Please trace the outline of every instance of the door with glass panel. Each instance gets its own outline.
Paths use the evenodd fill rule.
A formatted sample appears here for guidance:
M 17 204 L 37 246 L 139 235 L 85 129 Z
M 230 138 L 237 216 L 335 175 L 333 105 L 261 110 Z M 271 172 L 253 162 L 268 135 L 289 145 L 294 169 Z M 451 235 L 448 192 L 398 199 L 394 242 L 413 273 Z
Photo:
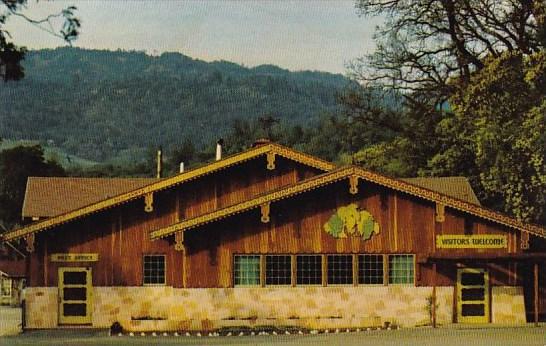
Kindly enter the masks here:
M 487 270 L 480 268 L 466 268 L 457 270 L 457 321 L 461 323 L 489 323 L 489 279 Z
M 63 267 L 58 269 L 59 301 L 59 324 L 89 324 L 93 321 L 91 319 L 92 307 L 92 283 L 91 268 L 73 267 Z

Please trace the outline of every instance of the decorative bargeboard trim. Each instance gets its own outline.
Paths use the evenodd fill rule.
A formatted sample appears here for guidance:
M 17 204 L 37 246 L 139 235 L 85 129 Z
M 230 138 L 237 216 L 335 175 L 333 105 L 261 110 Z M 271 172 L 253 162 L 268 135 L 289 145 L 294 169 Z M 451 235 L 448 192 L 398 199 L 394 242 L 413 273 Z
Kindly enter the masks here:
M 537 236 L 546 238 L 546 230 L 536 225 L 523 223 L 506 215 L 460 200 L 396 179 L 380 175 L 355 166 L 348 166 L 317 176 L 308 179 L 288 187 L 268 193 L 250 200 L 186 220 L 158 230 L 152 231 L 150 235 L 152 239 L 164 237 L 178 231 L 182 231 L 193 228 L 236 214 L 258 207 L 262 204 L 287 198 L 344 179 L 355 180 L 354 176 L 379 185 L 415 196 L 488 220 Z
M 148 185 L 137 189 L 66 213 L 43 221 L 34 223 L 30 225 L 7 233 L 3 235 L 2 240 L 7 241 L 16 239 L 24 236 L 28 234 L 37 232 L 60 225 L 78 218 L 125 203 L 145 195 L 168 188 L 175 185 L 198 178 L 199 177 L 255 158 L 268 153 L 272 153 L 323 171 L 329 171 L 336 167 L 334 164 L 274 143 L 270 143 L 250 149 L 241 153 L 213 162 L 209 164 Z

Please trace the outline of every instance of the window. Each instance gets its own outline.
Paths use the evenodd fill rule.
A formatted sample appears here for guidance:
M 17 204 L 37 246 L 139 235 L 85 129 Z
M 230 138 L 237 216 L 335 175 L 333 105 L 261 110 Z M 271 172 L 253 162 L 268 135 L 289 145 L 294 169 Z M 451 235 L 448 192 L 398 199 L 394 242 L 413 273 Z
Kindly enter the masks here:
M 260 255 L 236 255 L 234 258 L 234 285 L 237 286 L 260 285 Z
M 322 284 L 322 255 L 297 255 L 297 284 L 302 285 L 318 285 Z
M 144 273 L 143 274 L 143 283 L 153 285 L 165 285 L 165 255 L 144 255 L 143 262 Z
M 414 255 L 389 255 L 389 284 L 410 284 L 414 283 Z
M 266 255 L 266 268 L 265 277 L 266 285 L 291 285 L 291 267 L 292 263 L 290 255 Z
M 383 259 L 384 255 L 369 254 L 371 255 L 358 255 L 358 280 L 359 284 L 384 284 L 384 271 L 383 267 L 384 263 Z
M 328 279 L 328 284 L 353 284 L 353 259 L 352 255 L 327 255 Z

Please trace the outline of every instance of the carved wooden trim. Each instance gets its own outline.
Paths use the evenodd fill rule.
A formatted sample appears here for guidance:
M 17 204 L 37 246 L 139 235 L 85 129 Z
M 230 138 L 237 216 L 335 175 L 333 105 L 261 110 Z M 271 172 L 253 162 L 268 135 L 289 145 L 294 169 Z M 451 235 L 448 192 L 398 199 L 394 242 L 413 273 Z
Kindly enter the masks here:
M 33 253 L 35 250 L 35 235 L 34 233 L 30 233 L 30 234 L 25 235 L 24 240 L 25 238 L 26 245 L 26 249 L 29 253 Z
M 270 220 L 270 202 L 263 203 L 265 204 L 260 205 L 261 213 L 261 222 L 264 223 L 268 223 Z
M 145 203 L 144 210 L 145 212 L 149 213 L 153 211 L 153 203 L 154 199 L 153 196 L 153 192 L 151 192 L 144 195 L 144 205 Z
M 123 194 L 62 214 L 4 234 L 2 239 L 9 240 L 20 238 L 27 234 L 42 231 L 70 221 L 96 212 L 120 204 L 136 199 L 148 193 L 159 191 L 184 182 L 192 180 L 204 175 L 247 161 L 265 154 L 271 152 L 284 157 L 311 167 L 326 171 L 333 170 L 336 166 L 332 163 L 317 158 L 274 143 L 266 145 L 255 147 L 243 152 L 206 165 L 195 169 L 184 172 Z
M 184 249 L 184 233 L 180 231 L 175 233 L 175 245 L 174 247 L 176 251 L 183 251 Z
M 529 249 L 529 233 L 524 231 L 520 233 L 520 245 L 521 249 L 525 250 Z
M 353 166 L 349 166 L 313 177 L 272 193 L 268 193 L 250 200 L 186 220 L 168 227 L 153 231 L 150 235 L 152 239 L 163 237 L 178 231 L 192 228 L 257 207 L 264 203 L 287 198 L 349 177 L 355 175 L 362 179 L 399 191 L 437 203 L 489 220 L 541 237 L 546 238 L 546 230 L 536 225 L 526 224 L 500 213 L 429 190 L 403 181 L 388 177 Z
M 350 184 L 349 190 L 350 194 L 352 194 L 354 195 L 358 193 L 358 176 L 354 175 L 350 175 L 352 176 L 349 176 L 349 186 Z
M 436 222 L 440 222 L 440 223 L 445 221 L 445 205 L 437 202 L 435 205 L 436 206 L 435 211 L 435 218 Z
M 274 170 L 275 168 L 275 159 L 276 157 L 274 152 L 269 152 L 266 154 L 267 162 L 267 169 L 270 170 Z
M 354 167 L 346 167 L 329 173 L 313 177 L 307 180 L 280 190 L 237 204 L 186 220 L 161 229 L 150 232 L 151 239 L 155 239 L 167 236 L 177 231 L 190 229 L 204 224 L 258 207 L 265 203 L 280 200 L 318 187 L 324 185 L 347 178 L 354 171 Z

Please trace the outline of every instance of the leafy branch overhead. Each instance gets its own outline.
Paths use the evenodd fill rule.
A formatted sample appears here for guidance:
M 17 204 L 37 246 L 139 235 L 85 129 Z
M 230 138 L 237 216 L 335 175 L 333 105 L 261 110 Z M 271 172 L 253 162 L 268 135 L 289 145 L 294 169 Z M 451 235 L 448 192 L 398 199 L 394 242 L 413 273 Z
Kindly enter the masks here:
M 349 67 L 350 74 L 359 84 L 389 91 L 399 90 L 404 98 L 404 107 L 393 114 L 375 107 L 363 91 L 354 91 L 350 96 L 341 99 L 345 115 L 366 126 L 383 128 L 392 133 L 391 137 L 357 147 L 351 159 L 367 168 L 398 176 L 422 175 L 443 176 L 461 175 L 468 177 L 483 205 L 501 210 L 522 220 L 546 224 L 546 139 L 545 135 L 546 113 L 546 1 L 540 0 L 356 0 L 356 7 L 361 16 L 384 16 L 384 24 L 376 30 L 377 50 L 352 62 Z
M 546 3 L 542 0 L 484 0 L 474 1 L 452 0 L 357 0 L 356 7 L 360 15 L 367 16 L 381 15 L 386 17 L 385 23 L 376 33 L 377 48 L 375 52 L 353 62 L 350 67 L 351 72 L 358 81 L 369 83 L 379 83 L 396 89 L 423 92 L 438 99 L 446 99 L 453 91 L 453 78 L 468 83 L 472 73 L 485 67 L 483 61 L 487 56 L 499 57 L 504 51 L 518 51 L 528 55 L 543 50 L 546 43 Z
M 21 18 L 31 25 L 63 40 L 70 45 L 78 37 L 81 24 L 80 19 L 76 17 L 75 12 L 78 9 L 74 6 L 69 6 L 58 13 L 51 14 L 43 18 L 32 18 L 23 13 L 27 6 L 28 0 L 0 0 L 0 76 L 4 81 L 13 80 L 19 80 L 24 77 L 24 69 L 21 64 L 27 51 L 25 47 L 21 47 L 11 41 L 11 35 L 4 27 L 8 20 L 12 16 Z

